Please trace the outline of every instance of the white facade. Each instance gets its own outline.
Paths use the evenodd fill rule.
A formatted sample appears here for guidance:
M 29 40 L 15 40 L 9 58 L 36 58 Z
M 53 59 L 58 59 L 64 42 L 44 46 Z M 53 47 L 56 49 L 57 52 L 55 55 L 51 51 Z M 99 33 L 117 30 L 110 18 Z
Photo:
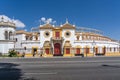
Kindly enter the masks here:
M 53 29 L 44 29 L 40 30 L 40 47 L 43 47 L 44 42 L 46 41 L 50 41 L 53 33 L 52 30 Z M 48 31 L 50 35 L 50 36 L 46 38 L 45 36 L 44 36 L 46 31 Z
M 42 49 L 42 51 L 43 55 L 45 53 L 55 55 L 61 55 L 74 53 L 73 54 L 79 53 L 83 53 L 87 52 L 92 53 L 94 52 L 93 48 L 95 48 L 96 53 L 117 52 L 119 51 L 119 46 L 120 46 L 118 42 L 111 39 L 103 35 L 92 32 L 83 32 L 81 31 L 77 32 L 76 27 L 72 25 L 67 22 L 61 26 L 59 27 L 55 27 L 48 23 L 43 25 L 38 28 L 38 32 L 27 32 L 23 30 L 16 31 L 15 28 L 16 28 L 14 23 L 1 21 L 0 24 L 0 53 L 9 53 L 7 52 L 11 49 L 14 49 L 18 51 L 19 52 L 23 52 L 25 51 L 27 53 L 34 53 L 34 49 L 36 48 L 40 53 Z M 87 51 L 86 50 L 85 52 L 86 48 L 90 48 Z M 105 50 L 102 49 L 105 48 Z M 77 50 L 78 48 L 78 52 Z
M 85 53 L 84 50 L 86 49 L 84 48 L 89 48 L 89 53 L 93 53 L 94 52 L 93 49 L 95 47 L 97 51 L 95 52 L 98 53 L 105 53 L 110 51 L 107 49 L 109 48 L 113 48 L 109 50 L 111 51 L 110 52 L 118 52 L 119 51 L 118 47 L 119 49 L 119 44 L 118 42 L 111 39 L 100 34 L 99 34 L 92 32 L 76 32 L 75 26 L 70 25 L 72 24 L 66 23 L 65 24 L 59 27 L 53 27 L 52 25 L 48 24 L 46 24 L 40 27 L 40 47 L 44 49 L 44 52 L 43 53 L 51 52 L 54 55 L 56 53 L 55 50 L 59 52 L 61 54 L 66 54 L 66 50 L 69 49 L 70 49 L 70 53 L 72 53 L 72 48 L 74 48 L 74 53 L 75 51 L 74 55 L 77 51 L 76 50 L 78 46 L 80 49 L 85 49 L 83 50 L 80 51 L 84 53 Z M 57 47 L 59 46 L 55 47 L 56 43 L 60 44 L 60 48 L 58 50 Z M 46 38 L 45 33 L 49 32 L 49 36 L 47 37 Z M 45 44 L 48 40 L 49 45 Z M 58 35 L 57 32 L 59 32 L 59 36 L 55 36 Z M 77 39 L 77 36 L 79 36 L 79 39 Z M 102 49 L 105 48 L 105 50 Z M 49 50 L 51 51 L 46 51 Z M 68 33 L 68 37 L 67 35 Z M 47 45 L 47 47 L 45 46 Z
M 70 39 L 70 43 L 74 46 L 75 36 L 75 29 L 63 29 L 62 32 L 62 36 L 64 39 L 64 43 L 63 43 L 64 45 L 65 41 L 69 41 Z M 71 33 L 71 36 L 69 37 L 65 37 L 66 30 L 67 31 Z
M 3 17 L 1 22 L 0 20 L 0 37 L 1 35 L 0 40 L 0 53 L 5 54 L 3 53 L 8 53 L 9 49 L 13 49 L 15 46 L 15 37 L 14 39 L 15 33 L 15 28 L 16 28 L 14 23 L 7 21 L 9 22 L 4 22 L 4 18 Z

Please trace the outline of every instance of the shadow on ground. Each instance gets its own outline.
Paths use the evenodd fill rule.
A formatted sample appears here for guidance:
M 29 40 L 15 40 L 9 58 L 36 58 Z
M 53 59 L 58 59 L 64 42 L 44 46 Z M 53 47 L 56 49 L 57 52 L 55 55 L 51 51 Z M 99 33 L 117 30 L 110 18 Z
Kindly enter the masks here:
M 22 70 L 16 67 L 20 65 L 19 64 L 7 63 L 0 63 L 0 80 L 36 80 L 32 78 L 25 78 L 21 77 L 23 76 L 23 73 L 20 71 Z
M 102 67 L 106 67 L 115 68 L 120 68 L 120 65 L 111 65 L 103 64 Z
M 0 80 L 17 80 L 21 79 L 22 74 L 20 69 L 16 68 L 16 66 L 20 66 L 18 64 L 8 63 L 0 63 Z
M 7 63 L 0 63 L 0 80 L 36 80 L 32 78 L 25 78 L 21 77 L 23 76 L 23 72 L 22 74 L 21 69 L 15 67 L 19 66 L 19 64 Z

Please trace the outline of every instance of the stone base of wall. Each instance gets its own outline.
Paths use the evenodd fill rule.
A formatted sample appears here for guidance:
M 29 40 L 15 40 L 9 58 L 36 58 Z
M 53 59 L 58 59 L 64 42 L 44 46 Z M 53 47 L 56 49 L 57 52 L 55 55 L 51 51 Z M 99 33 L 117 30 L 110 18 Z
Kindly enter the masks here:
M 92 53 L 87 53 L 89 54 L 84 54 L 84 57 L 94 57 L 94 54 Z
M 53 57 L 53 55 L 51 54 L 43 54 L 42 57 Z
M 115 53 L 113 52 L 109 53 L 106 53 L 105 56 L 120 56 L 120 53 L 118 52 Z
M 34 56 L 30 53 L 26 54 L 25 53 L 25 57 L 32 57 Z
M 28 53 L 24 55 L 26 56 L 24 57 L 29 57 L 27 58 L 32 57 L 39 57 L 41 56 L 37 54 L 34 56 L 32 55 L 34 54 Z
M 110 53 L 106 53 L 106 54 L 102 56 L 108 56 L 112 57 L 113 55 L 113 57 L 116 56 L 120 56 L 120 53 L 119 52 L 113 53 L 115 52 L 108 52 Z M 49 57 L 53 57 L 53 54 L 44 54 L 41 56 L 37 54 L 36 55 L 34 57 Z M 87 53 L 89 54 L 84 54 L 84 57 L 94 57 L 94 54 L 92 53 Z M 74 57 L 76 55 L 74 54 L 64 54 L 63 57 Z M 33 57 L 34 54 L 28 53 L 27 54 L 26 53 L 24 57 Z M 20 55 L 21 57 L 21 54 Z
M 67 57 L 74 57 L 76 55 L 72 54 L 65 54 L 62 56 Z

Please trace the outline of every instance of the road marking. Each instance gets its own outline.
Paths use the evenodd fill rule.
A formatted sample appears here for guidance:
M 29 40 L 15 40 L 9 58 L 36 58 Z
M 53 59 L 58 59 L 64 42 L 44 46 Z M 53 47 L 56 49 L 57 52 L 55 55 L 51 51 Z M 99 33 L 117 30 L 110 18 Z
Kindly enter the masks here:
M 40 72 L 36 73 L 32 72 L 33 73 L 23 73 L 29 75 L 35 74 L 34 75 L 40 74 L 45 75 L 52 75 L 55 74 L 53 75 L 57 74 L 57 72 L 53 72 L 43 73 L 38 73 Z
M 91 61 L 85 60 L 87 61 L 41 61 L 27 62 L 21 62 L 9 61 L 5 62 L 7 61 L 2 61 L 3 64 L 3 62 L 8 63 L 12 63 L 19 64 L 23 63 L 26 64 L 24 63 L 32 64 L 30 63 L 34 64 L 38 63 L 39 64 L 44 64 L 57 63 L 93 63 L 106 62 L 120 62 L 120 60 L 97 60 Z M 0 62 L 1 62 L 1 61 L 0 60 Z
M 76 63 L 74 62 L 79 63 L 85 63 L 83 62 L 87 63 L 91 63 L 94 62 L 92 63 L 103 62 L 120 62 L 120 60 L 97 60 L 93 61 L 42 61 L 30 62 L 21 62 L 9 61 L 11 62 L 8 61 L 4 63 L 19 63 L 17 64 L 22 63 L 35 63 L 33 64 L 40 63 Z M 2 62 L 4 62 L 3 60 Z

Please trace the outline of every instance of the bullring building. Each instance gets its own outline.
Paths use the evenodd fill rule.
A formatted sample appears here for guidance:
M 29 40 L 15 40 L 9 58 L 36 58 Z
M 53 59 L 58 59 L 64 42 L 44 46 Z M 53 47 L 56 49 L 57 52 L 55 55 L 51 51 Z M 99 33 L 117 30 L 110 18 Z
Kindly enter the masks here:
M 80 27 L 76 27 L 76 26 L 71 24 L 67 21 L 63 24 L 59 26 L 55 26 L 48 23 L 39 26 L 39 27 L 30 29 L 32 30 L 29 32 L 22 30 L 16 30 L 15 24 L 11 22 L 4 22 L 4 17 L 0 23 L 0 30 L 1 34 L 0 43 L 0 53 L 5 54 L 7 54 L 9 50 L 13 49 L 20 53 L 21 55 L 24 51 L 26 57 L 32 57 L 32 56 L 34 53 L 36 57 L 40 57 L 40 55 L 48 57 L 51 56 L 77 56 L 81 55 L 88 56 L 100 56 L 98 55 L 104 56 L 108 56 L 110 55 L 115 56 L 119 56 L 120 55 L 119 51 L 120 52 L 119 42 L 103 35 L 101 31 L 95 29 Z

